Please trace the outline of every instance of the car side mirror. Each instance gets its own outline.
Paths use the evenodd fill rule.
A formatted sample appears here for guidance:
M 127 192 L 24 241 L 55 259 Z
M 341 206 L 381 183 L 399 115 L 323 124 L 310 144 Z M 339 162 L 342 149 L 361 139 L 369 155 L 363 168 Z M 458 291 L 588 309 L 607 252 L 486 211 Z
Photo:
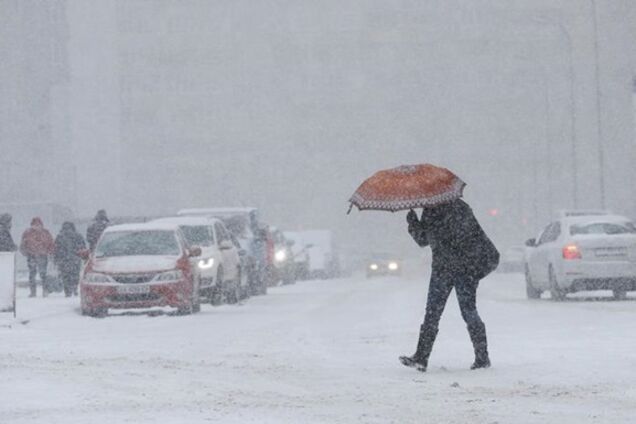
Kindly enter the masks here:
M 240 257 L 241 255 L 242 257 L 247 255 L 247 251 L 244 249 L 239 249 L 238 253 Z
M 191 257 L 197 257 L 201 256 L 202 252 L 201 248 L 197 246 L 192 246 L 188 251 L 188 256 Z
M 224 240 L 219 243 L 219 249 L 222 250 L 228 250 L 233 248 L 234 247 L 233 243 L 229 240 Z
M 77 252 L 77 254 L 80 258 L 84 260 L 88 260 L 90 256 L 90 252 L 91 253 L 89 249 L 82 249 Z
M 531 239 L 526 240 L 525 245 L 529 247 L 535 247 L 536 245 L 536 240 L 535 238 L 531 238 Z

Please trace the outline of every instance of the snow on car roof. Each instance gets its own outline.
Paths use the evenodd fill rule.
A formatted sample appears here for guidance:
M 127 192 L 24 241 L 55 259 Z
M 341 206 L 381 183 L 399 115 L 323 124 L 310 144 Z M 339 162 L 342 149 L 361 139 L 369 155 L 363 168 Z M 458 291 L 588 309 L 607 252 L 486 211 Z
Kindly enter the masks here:
M 178 211 L 177 215 L 181 216 L 194 215 L 219 215 L 241 213 L 250 213 L 257 210 L 256 208 L 252 207 L 230 207 L 228 208 L 199 208 L 183 209 Z
M 147 223 L 139 223 L 116 225 L 110 226 L 106 228 L 105 233 L 115 232 L 130 231 L 174 231 L 179 229 L 178 225 L 173 223 L 145 222 Z
M 569 217 L 562 220 L 569 226 L 573 225 L 587 224 L 598 223 L 620 223 L 631 222 L 633 221 L 624 216 L 616 215 L 590 215 L 586 216 Z
M 212 225 L 221 221 L 215 218 L 203 216 L 177 216 L 175 217 L 167 217 L 161 218 L 151 221 L 153 223 L 163 223 L 181 225 L 191 226 L 208 225 Z

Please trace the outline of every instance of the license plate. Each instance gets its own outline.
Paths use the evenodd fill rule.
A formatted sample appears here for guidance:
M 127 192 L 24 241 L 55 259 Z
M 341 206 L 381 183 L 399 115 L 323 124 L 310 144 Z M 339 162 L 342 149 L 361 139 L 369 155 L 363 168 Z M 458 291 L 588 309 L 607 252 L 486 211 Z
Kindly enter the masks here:
M 627 257 L 627 249 L 623 247 L 613 247 L 609 248 L 599 248 L 595 249 L 595 253 L 597 257 Z
M 145 294 L 149 293 L 150 289 L 151 288 L 147 285 L 126 285 L 122 286 L 119 286 L 117 289 L 118 294 Z

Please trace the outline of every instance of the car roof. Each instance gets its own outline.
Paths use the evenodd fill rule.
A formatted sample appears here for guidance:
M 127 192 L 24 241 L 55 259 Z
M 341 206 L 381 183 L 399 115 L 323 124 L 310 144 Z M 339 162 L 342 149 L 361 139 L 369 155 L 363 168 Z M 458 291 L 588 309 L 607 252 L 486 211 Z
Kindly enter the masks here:
M 570 218 L 581 217 L 602 216 L 613 215 L 612 213 L 606 210 L 562 210 L 559 214 L 559 218 Z
M 600 215 L 596 216 L 582 216 L 572 217 L 566 218 L 562 220 L 565 224 L 570 225 L 592 224 L 595 223 L 622 223 L 629 222 L 633 221 L 624 216 L 616 215 Z
M 145 223 L 140 223 L 126 224 L 116 225 L 110 226 L 106 228 L 105 233 L 127 231 L 178 231 L 180 227 L 176 224 L 172 223 L 149 222 Z
M 229 215 L 241 213 L 250 213 L 258 210 L 252 207 L 230 207 L 228 208 L 197 208 L 183 209 L 178 211 L 177 215 L 181 216 L 196 215 Z
M 221 223 L 220 220 L 212 217 L 202 216 L 177 216 L 175 217 L 166 217 L 157 219 L 151 222 L 156 223 L 163 223 L 190 226 L 213 225 L 216 223 Z

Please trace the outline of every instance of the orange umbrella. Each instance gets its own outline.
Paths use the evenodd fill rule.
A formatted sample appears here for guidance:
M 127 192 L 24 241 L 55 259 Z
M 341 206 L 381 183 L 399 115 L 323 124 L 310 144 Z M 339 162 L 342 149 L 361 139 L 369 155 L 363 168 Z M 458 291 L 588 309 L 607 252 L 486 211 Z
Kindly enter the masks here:
M 354 205 L 360 210 L 384 210 L 392 212 L 420 207 L 429 207 L 441 204 L 460 198 L 466 184 L 458 177 L 447 169 L 428 164 L 406 165 L 391 169 L 379 171 L 362 183 L 349 200 L 351 204 L 349 213 Z

